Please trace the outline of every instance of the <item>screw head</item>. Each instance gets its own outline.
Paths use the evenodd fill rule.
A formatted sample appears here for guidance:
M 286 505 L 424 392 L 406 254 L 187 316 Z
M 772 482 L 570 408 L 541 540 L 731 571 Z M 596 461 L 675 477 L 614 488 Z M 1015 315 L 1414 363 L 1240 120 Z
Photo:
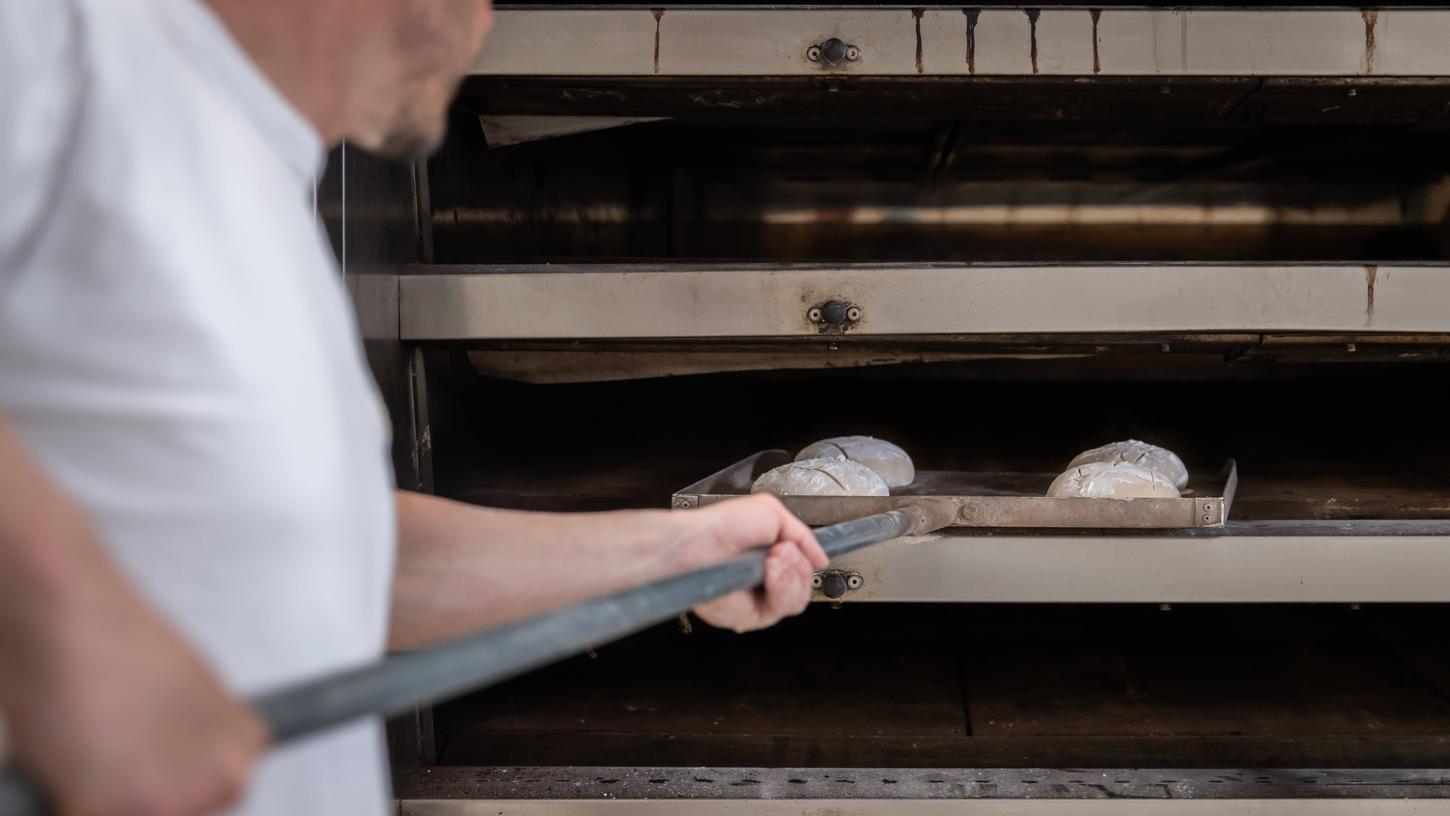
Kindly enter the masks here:
M 806 56 L 809 61 L 818 62 L 822 59 L 822 53 L 819 46 L 812 46 L 806 51 Z
M 822 593 L 828 598 L 832 600 L 837 600 L 843 597 L 847 591 L 847 587 L 845 577 L 838 572 L 833 571 L 827 574 L 823 577 L 822 588 Z
M 859 590 L 863 585 L 863 578 L 858 574 L 852 573 L 847 576 L 847 588 L 851 590 Z
M 832 65 L 840 62 L 848 57 L 849 49 L 847 44 L 843 41 L 836 37 L 831 37 L 820 44 L 819 48 L 823 59 Z
M 822 320 L 823 316 L 822 310 L 816 306 L 808 310 L 807 316 L 810 321 L 814 323 L 818 323 Z
M 860 55 L 859 47 L 849 46 L 846 53 L 846 58 L 851 61 L 855 61 L 859 59 Z
M 823 581 L 820 573 L 814 573 L 812 577 L 811 584 L 812 589 L 821 589 Z
M 849 307 L 846 313 L 847 320 L 854 322 L 860 320 L 862 313 L 861 308 L 852 306 L 854 307 Z

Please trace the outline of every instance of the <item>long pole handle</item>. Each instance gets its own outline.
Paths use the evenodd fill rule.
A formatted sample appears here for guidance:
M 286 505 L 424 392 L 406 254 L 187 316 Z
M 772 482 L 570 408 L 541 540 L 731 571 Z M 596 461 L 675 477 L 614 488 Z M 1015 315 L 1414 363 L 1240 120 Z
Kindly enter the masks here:
M 391 655 L 380 661 L 258 695 L 250 701 L 269 729 L 271 745 L 278 746 L 364 716 L 386 717 L 510 679 L 547 664 L 630 635 L 730 593 L 759 586 L 763 582 L 765 551 L 747 552 L 719 564 L 575 604 L 496 628 L 468 635 L 422 650 Z M 947 501 L 931 500 L 815 530 L 816 537 L 830 558 L 901 536 L 923 534 L 952 524 L 957 509 Z M 0 769 L 0 816 L 44 816 L 48 811 L 38 789 L 18 769 Z

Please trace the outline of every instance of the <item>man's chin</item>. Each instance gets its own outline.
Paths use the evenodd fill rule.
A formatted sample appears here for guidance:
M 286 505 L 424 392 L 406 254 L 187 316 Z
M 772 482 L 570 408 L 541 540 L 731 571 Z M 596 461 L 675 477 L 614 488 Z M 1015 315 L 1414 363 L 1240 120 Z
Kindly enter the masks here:
M 442 144 L 444 137 L 443 129 L 440 127 L 429 130 L 417 129 L 408 129 L 395 131 L 389 134 L 375 146 L 361 145 L 364 149 L 390 159 L 407 160 L 426 158 L 436 151 Z
M 348 140 L 350 144 L 381 157 L 402 160 L 411 160 L 428 157 L 440 147 L 446 134 L 446 116 L 440 115 L 426 117 L 418 116 L 396 122 L 393 127 L 373 133 L 354 135 Z

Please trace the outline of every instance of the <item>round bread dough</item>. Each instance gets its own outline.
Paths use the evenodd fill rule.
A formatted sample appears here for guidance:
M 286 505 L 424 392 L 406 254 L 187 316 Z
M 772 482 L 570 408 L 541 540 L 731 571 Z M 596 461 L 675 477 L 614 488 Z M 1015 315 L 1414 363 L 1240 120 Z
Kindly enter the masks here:
M 1136 498 L 1176 498 L 1180 496 L 1178 489 L 1160 474 L 1143 466 L 1126 462 L 1090 462 L 1069 469 L 1055 479 L 1045 495 L 1056 498 L 1077 497 L 1119 499 Z
M 827 438 L 813 443 L 800 451 L 794 459 L 798 461 L 820 458 L 842 459 L 862 464 L 876 472 L 889 487 L 893 488 L 906 486 L 915 480 L 915 467 L 909 455 L 900 447 L 890 442 L 872 437 L 856 435 Z
M 760 476 L 752 486 L 751 493 L 767 492 L 779 496 L 886 496 L 890 494 L 887 485 L 878 474 L 864 465 L 844 459 L 816 458 L 789 463 L 775 468 Z
M 1189 474 L 1182 460 L 1172 451 L 1162 447 L 1137 440 L 1130 439 L 1105 445 L 1081 453 L 1069 463 L 1068 469 L 1095 462 L 1124 462 L 1145 467 L 1161 475 L 1180 491 L 1188 485 Z

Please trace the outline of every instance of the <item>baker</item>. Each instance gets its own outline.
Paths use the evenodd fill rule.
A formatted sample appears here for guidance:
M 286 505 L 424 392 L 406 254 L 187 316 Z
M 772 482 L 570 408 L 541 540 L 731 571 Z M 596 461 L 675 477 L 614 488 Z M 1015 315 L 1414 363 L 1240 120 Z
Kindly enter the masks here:
M 744 549 L 771 546 L 763 591 L 732 595 L 696 611 L 705 621 L 739 631 L 763 627 L 805 608 L 811 572 L 827 563 L 811 532 L 770 496 L 755 496 L 695 511 L 552 515 L 486 509 L 395 491 L 388 461 L 388 425 L 364 359 L 343 283 L 312 211 L 312 191 L 328 146 L 346 139 L 368 150 L 404 158 L 430 151 L 443 137 L 445 108 L 490 26 L 489 0 L 3 0 L 0 4 L 0 659 L 0 705 L 12 760 L 38 779 L 63 814 L 194 814 L 231 807 L 246 814 L 362 816 L 386 811 L 385 758 L 379 722 L 362 722 L 260 758 L 265 736 L 242 696 L 596 595 L 725 559 Z

